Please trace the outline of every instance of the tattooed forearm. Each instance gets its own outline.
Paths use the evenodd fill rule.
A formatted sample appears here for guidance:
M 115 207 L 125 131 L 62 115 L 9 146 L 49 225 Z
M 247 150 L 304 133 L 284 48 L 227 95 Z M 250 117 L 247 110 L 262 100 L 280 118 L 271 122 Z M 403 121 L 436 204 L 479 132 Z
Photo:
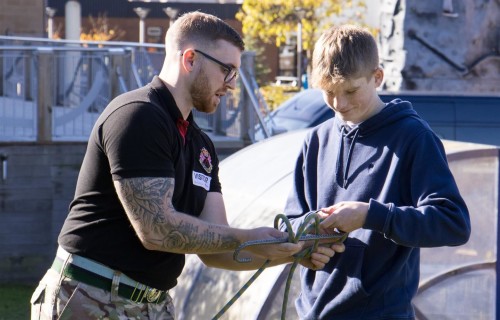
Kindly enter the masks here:
M 157 250 L 161 250 L 182 253 L 202 253 L 221 252 L 234 249 L 241 243 L 237 238 L 227 233 L 227 226 L 209 224 L 190 216 L 177 212 L 172 205 L 172 199 L 175 181 L 171 178 L 134 178 L 119 181 L 117 189 L 124 206 L 140 238 Z
M 206 226 L 203 231 L 199 231 L 199 227 L 184 221 L 177 224 L 170 224 L 170 230 L 161 241 L 163 246 L 171 248 L 176 247 L 186 252 L 197 253 L 201 251 L 210 252 L 219 252 L 229 250 L 233 250 L 241 243 L 235 238 L 229 235 L 224 236 L 224 226 L 210 225 Z M 161 228 L 164 226 L 158 226 Z

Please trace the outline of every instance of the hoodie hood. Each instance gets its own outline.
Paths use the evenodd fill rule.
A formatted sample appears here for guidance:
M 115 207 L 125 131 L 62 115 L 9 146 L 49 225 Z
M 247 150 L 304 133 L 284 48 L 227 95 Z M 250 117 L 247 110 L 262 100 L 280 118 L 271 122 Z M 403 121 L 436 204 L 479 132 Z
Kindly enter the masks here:
M 391 101 L 378 113 L 360 124 L 356 127 L 359 131 L 358 136 L 363 137 L 377 130 L 401 119 L 407 117 L 418 116 L 414 110 L 411 103 L 407 101 L 404 101 L 398 98 Z M 349 132 L 349 126 L 337 117 L 335 117 L 335 126 L 339 132 L 342 132 L 345 127 Z M 349 134 L 353 136 L 353 133 Z
M 407 101 L 403 101 L 399 98 L 391 101 L 378 113 L 357 126 L 352 128 L 337 117 L 334 118 L 334 125 L 340 136 L 340 140 L 339 149 L 336 167 L 336 176 L 339 183 L 345 190 L 348 186 L 349 182 L 349 169 L 355 145 L 357 140 L 374 133 L 380 128 L 385 127 L 406 117 L 418 117 L 417 113 L 413 110 L 411 103 Z

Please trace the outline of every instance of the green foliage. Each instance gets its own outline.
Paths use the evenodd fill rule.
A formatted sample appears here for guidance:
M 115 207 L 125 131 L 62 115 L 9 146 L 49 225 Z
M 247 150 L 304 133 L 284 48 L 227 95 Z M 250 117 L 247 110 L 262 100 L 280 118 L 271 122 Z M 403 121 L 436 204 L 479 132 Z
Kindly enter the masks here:
M 244 0 L 240 11 L 236 14 L 236 18 L 242 22 L 242 30 L 248 43 L 250 39 L 257 39 L 264 43 L 273 44 L 279 47 L 286 42 L 287 37 L 296 32 L 299 20 L 298 16 L 303 15 L 301 20 L 302 26 L 302 44 L 310 68 L 310 59 L 312 55 L 312 49 L 320 34 L 326 29 L 336 23 L 356 22 L 359 24 L 363 17 L 363 11 L 365 7 L 363 0 Z M 256 73 L 258 79 L 262 78 L 259 70 Z M 248 50 L 256 50 L 251 44 Z
M 298 13 L 302 11 L 303 15 L 302 24 L 303 35 L 302 36 L 304 49 L 308 50 L 312 48 L 319 34 L 327 28 L 333 23 L 332 18 L 337 17 L 344 13 L 346 17 L 353 17 L 359 20 L 362 16 L 360 9 L 365 7 L 364 2 L 357 0 L 244 0 L 240 11 L 237 13 L 236 18 L 242 22 L 243 28 L 243 33 L 251 37 L 260 39 L 265 42 L 269 43 L 273 41 L 279 46 L 284 43 L 288 34 L 297 30 L 298 17 Z

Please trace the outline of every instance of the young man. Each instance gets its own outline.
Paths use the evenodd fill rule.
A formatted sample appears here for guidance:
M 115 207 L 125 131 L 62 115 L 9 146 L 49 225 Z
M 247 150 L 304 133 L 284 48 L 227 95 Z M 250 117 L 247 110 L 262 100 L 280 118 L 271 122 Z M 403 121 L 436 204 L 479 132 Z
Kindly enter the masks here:
M 296 163 L 294 187 L 289 196 L 285 210 L 296 226 L 313 210 L 322 209 L 322 228 L 325 233 L 336 229 L 349 233 L 343 253 L 334 256 L 323 270 L 318 271 L 301 269 L 301 294 L 295 303 L 300 319 L 415 319 L 412 300 L 416 293 L 419 281 L 419 247 L 456 246 L 467 243 L 471 230 L 468 211 L 448 166 L 445 151 L 440 140 L 412 108 L 411 103 L 397 99 L 384 105 L 376 90 L 382 83 L 384 74 L 379 64 L 376 42 L 370 33 L 358 27 L 346 25 L 329 29 L 320 37 L 314 49 L 312 79 L 313 85 L 320 88 L 328 105 L 335 111 L 335 117 L 313 129 L 308 135 Z
M 291 256 L 301 250 L 302 244 L 281 244 L 251 247 L 246 253 L 253 256 L 253 264 L 236 264 L 231 257 L 233 252 L 241 243 L 251 240 L 287 237 L 284 233 L 270 227 L 250 229 L 236 229 L 228 226 L 218 175 L 218 161 L 212 140 L 195 124 L 192 113 L 193 109 L 209 113 L 215 111 L 221 97 L 234 88 L 244 44 L 238 33 L 221 20 L 211 15 L 195 12 L 180 17 L 169 29 L 166 36 L 166 57 L 160 75 L 143 88 L 121 95 L 110 103 L 96 122 L 90 137 L 78 180 L 74 199 L 58 239 L 59 246 L 55 260 L 32 297 L 32 319 L 94 319 L 98 318 L 143 319 L 172 319 L 174 315 L 173 304 L 167 291 L 175 286 L 184 265 L 184 254 L 191 253 L 198 254 L 207 265 L 235 269 L 260 267 L 265 259 L 272 259 L 274 264 L 292 261 Z M 334 252 L 329 248 L 321 248 L 305 264 L 320 269 Z

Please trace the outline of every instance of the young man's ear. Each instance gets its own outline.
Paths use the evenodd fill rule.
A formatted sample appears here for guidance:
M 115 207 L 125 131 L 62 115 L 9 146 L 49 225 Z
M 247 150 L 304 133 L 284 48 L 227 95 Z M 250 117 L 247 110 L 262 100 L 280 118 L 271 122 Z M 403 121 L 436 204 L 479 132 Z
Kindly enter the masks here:
M 373 77 L 374 75 L 375 83 L 376 87 L 378 87 L 383 83 L 384 77 L 384 72 L 382 68 L 381 67 L 377 67 L 377 69 L 375 71 Z
M 182 53 L 181 62 L 181 63 L 184 69 L 189 72 L 193 70 L 194 67 L 195 53 L 193 49 L 187 49 Z

